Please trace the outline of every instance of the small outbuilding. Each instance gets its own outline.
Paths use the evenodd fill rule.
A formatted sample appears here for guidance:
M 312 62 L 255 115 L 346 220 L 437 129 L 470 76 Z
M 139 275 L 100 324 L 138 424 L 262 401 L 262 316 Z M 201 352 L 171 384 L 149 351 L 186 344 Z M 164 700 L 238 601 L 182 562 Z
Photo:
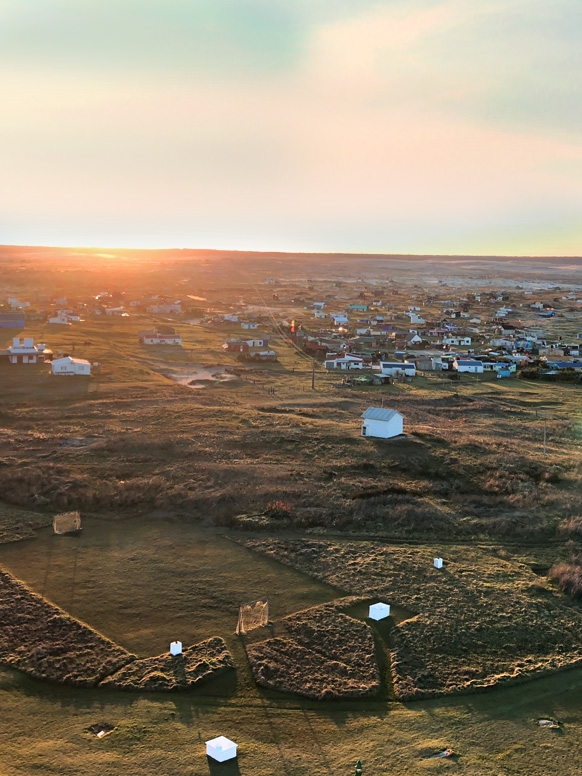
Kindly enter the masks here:
M 174 641 L 170 643 L 170 653 L 172 656 L 176 656 L 182 654 L 182 643 L 179 641 Z
M 206 742 L 206 753 L 208 757 L 210 757 L 219 762 L 223 762 L 237 757 L 237 744 L 222 735 L 216 738 Z
M 443 559 L 439 557 L 434 559 L 434 567 L 438 569 L 442 569 L 443 567 Z
M 380 602 L 378 602 L 369 606 L 369 618 L 378 621 L 386 618 L 390 616 L 390 605 Z
M 370 407 L 360 416 L 364 419 L 361 429 L 361 435 L 379 438 L 391 438 L 403 434 L 403 422 L 404 416 L 395 410 L 374 407 Z

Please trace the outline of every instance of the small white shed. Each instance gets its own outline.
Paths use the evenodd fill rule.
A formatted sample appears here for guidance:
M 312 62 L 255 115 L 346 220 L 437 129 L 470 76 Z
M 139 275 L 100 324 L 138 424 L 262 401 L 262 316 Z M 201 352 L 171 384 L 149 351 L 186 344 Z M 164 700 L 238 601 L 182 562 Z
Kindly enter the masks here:
M 386 618 L 390 616 L 390 605 L 380 602 L 370 605 L 369 610 L 369 618 L 378 621 Z
M 439 557 L 435 558 L 434 559 L 434 567 L 438 569 L 442 569 L 443 567 L 443 559 Z
M 404 416 L 395 410 L 373 407 L 369 407 L 361 416 L 364 420 L 361 429 L 361 435 L 387 439 L 403 434 L 403 422 Z
M 91 366 L 89 361 L 82 359 L 67 357 L 56 359 L 52 361 L 52 375 L 90 375 L 91 371 Z
M 174 656 L 182 654 L 182 643 L 179 641 L 174 641 L 170 643 L 170 653 L 173 657 Z
M 223 762 L 227 760 L 236 758 L 237 754 L 237 744 L 222 735 L 206 742 L 206 753 L 208 757 L 210 757 L 219 762 Z

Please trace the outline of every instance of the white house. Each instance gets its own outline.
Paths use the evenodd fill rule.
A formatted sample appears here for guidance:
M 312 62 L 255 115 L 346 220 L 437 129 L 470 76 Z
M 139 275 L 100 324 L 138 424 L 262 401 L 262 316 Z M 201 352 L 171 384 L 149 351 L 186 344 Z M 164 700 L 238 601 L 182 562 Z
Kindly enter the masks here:
M 373 407 L 369 407 L 361 416 L 364 420 L 361 429 L 361 435 L 379 438 L 391 438 L 403 434 L 403 415 L 394 410 Z
M 443 339 L 443 344 L 451 346 L 470 346 L 472 343 L 471 337 L 462 337 L 444 336 Z
M 326 359 L 324 362 L 324 368 L 328 370 L 335 369 L 349 370 L 354 369 L 362 369 L 364 364 L 363 358 L 349 354 L 345 354 L 347 355 L 334 357 L 330 359 Z
M 50 356 L 52 352 L 46 350 L 45 344 L 34 345 L 34 339 L 30 337 L 24 337 L 22 340 L 18 337 L 14 337 L 12 345 L 8 347 L 8 358 L 10 363 L 15 364 L 21 363 L 24 364 L 30 364 L 43 363 Z
M 247 330 L 255 330 L 259 327 L 257 322 L 246 321 L 248 322 L 242 322 L 241 324 L 241 328 Z
M 88 376 L 91 372 L 91 366 L 89 361 L 83 359 L 73 358 L 69 356 L 57 359 L 52 361 L 51 370 L 53 375 L 83 375 Z
M 152 330 L 146 330 L 139 332 L 139 343 L 146 345 L 175 345 L 182 346 L 182 339 L 180 335 L 175 333 L 164 333 Z
M 336 325 L 341 325 L 347 323 L 348 323 L 348 318 L 346 315 L 338 314 L 332 316 L 334 321 L 335 326 Z
M 396 361 L 394 362 L 380 362 L 380 369 L 382 376 L 391 376 L 393 377 L 405 375 L 413 377 L 416 375 L 416 364 L 407 361 L 403 362 Z
M 48 318 L 48 323 L 51 324 L 70 325 L 67 314 L 59 312 L 57 316 L 51 317 Z
M 483 362 L 474 359 L 466 358 L 457 358 L 453 363 L 454 368 L 460 373 L 463 372 L 477 374 L 482 374 L 484 370 Z
M 415 313 L 411 312 L 407 313 L 407 314 L 410 318 L 410 323 L 413 324 L 421 325 L 425 323 L 425 319 Z

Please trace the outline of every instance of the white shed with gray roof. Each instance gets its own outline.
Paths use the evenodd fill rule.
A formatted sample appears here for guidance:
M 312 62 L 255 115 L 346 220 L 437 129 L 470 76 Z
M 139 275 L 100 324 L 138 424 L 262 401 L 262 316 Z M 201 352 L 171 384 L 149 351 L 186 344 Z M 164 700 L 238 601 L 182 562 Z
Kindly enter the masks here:
M 403 424 L 404 416 L 395 410 L 373 407 L 369 407 L 361 416 L 364 420 L 361 429 L 361 435 L 386 439 L 401 435 L 403 432 Z

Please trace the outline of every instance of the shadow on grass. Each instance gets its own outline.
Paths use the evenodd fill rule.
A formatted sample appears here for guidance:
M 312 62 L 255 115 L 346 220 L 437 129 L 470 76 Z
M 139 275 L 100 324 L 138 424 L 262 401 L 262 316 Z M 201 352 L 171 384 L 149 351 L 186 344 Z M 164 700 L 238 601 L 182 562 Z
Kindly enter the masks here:
M 209 771 L 212 776 L 240 776 L 241 773 L 238 762 L 238 757 L 224 762 L 219 762 L 207 756 L 207 760 Z

